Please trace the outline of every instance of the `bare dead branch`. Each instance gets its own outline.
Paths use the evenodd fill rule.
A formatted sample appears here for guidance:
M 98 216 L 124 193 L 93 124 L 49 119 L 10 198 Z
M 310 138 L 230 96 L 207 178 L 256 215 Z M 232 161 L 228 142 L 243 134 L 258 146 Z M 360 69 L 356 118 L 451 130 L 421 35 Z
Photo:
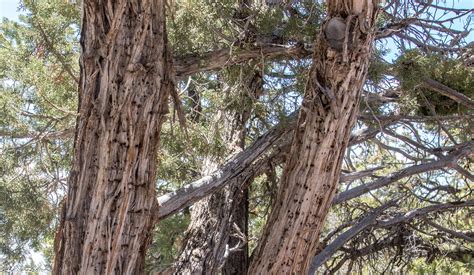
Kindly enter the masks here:
M 322 265 L 338 250 L 348 241 L 365 229 L 370 226 L 376 223 L 378 217 L 388 208 L 396 205 L 396 201 L 392 201 L 388 203 L 374 209 L 364 217 L 360 218 L 358 222 L 349 229 L 344 232 L 338 236 L 335 240 L 328 245 L 319 253 L 313 259 L 309 273 L 310 274 L 315 274 L 316 270 Z
M 281 124 L 276 126 L 254 142 L 254 144 L 243 151 L 230 160 L 216 171 L 210 175 L 199 179 L 190 183 L 176 191 L 161 196 L 157 199 L 160 205 L 159 209 L 158 218 L 163 219 L 207 196 L 218 189 L 235 181 L 243 183 L 254 177 L 259 173 L 265 170 L 269 162 L 268 158 L 263 159 L 254 164 L 270 147 L 275 146 L 280 148 L 277 154 L 283 154 L 288 148 L 289 140 L 296 123 L 296 116 L 291 116 L 288 120 Z M 349 146 L 355 145 L 374 137 L 381 130 L 370 128 L 354 135 L 350 138 Z M 389 125 L 397 120 L 386 120 L 384 125 Z M 283 157 L 278 159 L 283 162 Z M 270 158 L 275 157 L 274 153 Z M 346 179 L 350 180 L 351 175 Z
M 244 179 L 252 174 L 252 169 L 251 164 L 266 152 L 270 147 L 274 146 L 279 139 L 286 133 L 295 127 L 284 124 L 280 124 L 255 141 L 254 144 L 235 156 L 219 169 L 213 173 L 189 184 L 178 190 L 159 197 L 158 201 L 160 205 L 158 217 L 161 219 L 170 215 L 210 194 L 225 184 L 229 184 L 234 181 L 238 181 L 244 183 Z M 296 121 L 293 118 L 289 123 L 293 125 Z
M 457 238 L 465 240 L 469 242 L 474 242 L 474 237 L 470 237 L 473 236 L 474 236 L 474 232 L 472 232 L 468 235 L 462 232 L 459 232 L 445 227 L 435 223 L 427 219 L 423 219 L 424 222 L 433 227 L 439 230 L 447 233 Z
M 416 165 L 403 169 L 387 177 L 382 178 L 368 184 L 363 184 L 343 192 L 336 195 L 333 201 L 333 205 L 338 204 L 360 196 L 378 188 L 384 187 L 403 178 L 417 174 L 452 166 L 460 158 L 470 155 L 474 150 L 474 141 L 470 141 L 465 143 L 457 149 L 452 152 L 448 155 L 437 160 L 428 163 Z
M 467 200 L 469 201 L 457 202 L 453 202 L 442 204 L 432 205 L 422 208 L 417 209 L 404 213 L 398 213 L 395 217 L 381 221 L 377 221 L 377 218 L 387 209 L 396 203 L 392 201 L 373 210 L 368 214 L 362 218 L 352 227 L 341 234 L 332 242 L 328 245 L 317 255 L 313 259 L 311 266 L 311 270 L 308 274 L 315 274 L 316 270 L 321 266 L 350 240 L 363 231 L 370 228 L 381 228 L 388 227 L 407 222 L 413 219 L 423 217 L 431 213 L 444 211 L 456 208 L 469 207 L 474 206 L 474 200 Z M 374 249 L 365 249 L 366 251 L 357 255 L 360 256 L 367 255 L 369 252 L 373 252 Z M 382 249 L 390 246 L 383 245 Z M 378 244 L 387 243 L 386 241 L 383 241 Z

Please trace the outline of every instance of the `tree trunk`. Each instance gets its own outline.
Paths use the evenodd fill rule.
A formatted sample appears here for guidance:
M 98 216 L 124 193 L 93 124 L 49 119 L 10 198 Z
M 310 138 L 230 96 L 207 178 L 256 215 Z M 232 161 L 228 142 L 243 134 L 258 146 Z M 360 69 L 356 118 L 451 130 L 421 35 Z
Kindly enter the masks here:
M 220 272 L 224 274 L 245 274 L 248 266 L 248 248 L 246 240 L 248 230 L 247 225 L 248 207 L 247 203 L 248 195 L 246 190 L 242 189 L 242 182 L 236 182 L 205 199 L 198 202 L 193 206 L 191 213 L 191 222 L 189 226 L 184 246 L 175 266 L 175 274 L 216 274 Z M 248 73 L 249 68 L 243 68 L 244 80 L 236 87 L 232 88 L 233 92 L 229 96 L 240 103 L 242 108 L 230 110 L 224 110 L 222 116 L 224 123 L 222 131 L 225 143 L 229 144 L 227 151 L 232 155 L 241 151 L 244 147 L 245 129 L 245 123 L 249 118 L 252 108 L 252 102 L 261 94 L 262 86 L 262 77 L 259 71 Z M 218 168 L 218 160 L 209 159 L 204 168 L 204 174 L 209 174 Z
M 171 56 L 168 51 L 165 24 L 165 2 L 161 0 L 139 0 L 96 1 L 84 0 L 81 42 L 82 47 L 79 113 L 76 129 L 73 166 L 68 181 L 68 192 L 55 243 L 54 274 L 143 274 L 145 253 L 149 242 L 158 206 L 155 195 L 156 161 L 160 130 L 167 111 L 168 95 L 173 88 Z
M 253 259 L 248 274 L 307 274 L 318 243 L 318 238 L 338 183 L 343 157 L 358 110 L 361 89 L 366 77 L 374 36 L 374 28 L 377 6 L 376 0 L 361 1 L 340 0 L 328 2 L 328 18 L 323 25 L 317 40 L 316 47 L 296 130 L 292 143 L 289 159 L 284 170 L 280 190 L 261 239 L 253 255 Z M 341 26 L 342 21 L 342 31 L 332 28 Z

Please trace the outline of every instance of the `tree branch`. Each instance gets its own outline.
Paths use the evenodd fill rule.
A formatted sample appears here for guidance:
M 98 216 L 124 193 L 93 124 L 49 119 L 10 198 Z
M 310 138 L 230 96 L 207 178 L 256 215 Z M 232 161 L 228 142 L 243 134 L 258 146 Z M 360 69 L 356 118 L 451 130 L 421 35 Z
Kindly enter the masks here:
M 431 205 L 423 208 L 419 208 L 408 212 L 399 214 L 393 218 L 383 221 L 379 221 L 376 225 L 376 227 L 380 228 L 392 226 L 399 223 L 404 222 L 420 217 L 425 216 L 430 213 L 435 212 L 443 211 L 455 208 L 468 207 L 474 207 L 474 200 L 466 200 L 468 201 L 454 202 L 450 202 L 442 204 Z
M 253 163 L 262 156 L 271 146 L 279 146 L 279 154 L 285 153 L 290 142 L 292 133 L 296 125 L 296 115 L 291 115 L 286 121 L 278 125 L 256 140 L 253 145 L 249 147 L 231 159 L 212 174 L 199 179 L 188 184 L 176 191 L 158 197 L 159 207 L 158 219 L 163 219 L 207 196 L 218 189 L 235 181 L 243 183 L 257 175 L 260 171 L 264 171 L 270 161 L 269 158 L 275 157 L 275 154 L 256 163 Z M 355 145 L 374 137 L 381 129 L 373 129 L 369 128 L 354 135 L 350 138 L 349 146 Z M 342 180 L 349 181 L 351 177 L 360 177 L 360 175 L 352 174 L 342 176 Z M 387 120 L 382 124 L 386 125 L 396 122 L 393 120 Z M 278 158 L 281 163 L 283 158 Z
M 439 230 L 447 233 L 457 238 L 465 240 L 469 242 L 474 242 L 474 238 L 470 235 L 474 236 L 474 233 L 471 232 L 469 235 L 444 227 L 433 222 L 427 219 L 424 219 L 424 222 L 433 227 Z
M 352 227 L 341 234 L 332 242 L 313 258 L 309 274 L 314 274 L 318 268 L 324 264 L 329 259 L 351 239 L 364 230 L 371 228 L 382 228 L 392 226 L 396 224 L 403 223 L 416 218 L 425 216 L 430 213 L 443 211 L 455 208 L 468 207 L 474 206 L 474 200 L 468 200 L 470 201 L 458 202 L 452 202 L 443 204 L 431 205 L 426 207 L 413 210 L 405 213 L 401 213 L 390 219 L 383 221 L 377 221 L 377 218 L 388 208 L 396 204 L 394 201 L 388 203 L 373 210 L 366 216 L 362 218 Z
M 396 205 L 396 201 L 392 201 L 379 207 L 374 209 L 364 217 L 359 219 L 359 221 L 352 227 L 341 234 L 332 242 L 328 245 L 318 254 L 314 257 L 310 267 L 309 274 L 315 274 L 316 270 L 322 265 L 348 241 L 364 230 L 368 227 L 376 223 L 378 217 L 388 208 Z
M 296 121 L 294 118 L 289 120 L 289 123 L 282 123 L 276 126 L 254 142 L 254 144 L 238 154 L 212 174 L 204 177 L 185 186 L 174 192 L 169 193 L 159 197 L 158 201 L 160 205 L 159 209 L 158 218 L 163 219 L 185 207 L 191 205 L 195 202 L 205 197 L 221 187 L 235 181 L 245 182 L 243 179 L 250 177 L 253 171 L 252 163 L 261 156 L 271 147 L 277 144 L 278 140 L 286 133 L 292 131 L 295 126 Z
M 53 43 L 49 40 L 48 36 L 42 27 L 39 23 L 38 23 L 34 25 L 38 30 L 50 52 L 55 56 L 58 61 L 62 64 L 63 68 L 76 83 L 77 84 L 79 84 L 79 79 L 75 73 L 73 71 L 70 65 L 64 59 L 62 54 L 56 50 Z
M 447 97 L 448 97 L 456 102 L 465 106 L 473 110 L 474 110 L 474 101 L 470 99 L 470 98 L 459 92 L 435 80 L 427 78 L 423 78 L 423 84 L 424 86 L 433 90 Z
M 391 175 L 391 176 L 382 178 L 368 184 L 363 184 L 343 192 L 337 194 L 333 200 L 333 205 L 339 204 L 362 195 L 376 189 L 386 186 L 403 178 L 421 173 L 440 169 L 448 166 L 452 166 L 460 158 L 470 155 L 474 150 L 474 141 L 470 141 L 465 143 L 457 149 L 452 152 L 448 155 L 436 161 L 431 161 L 433 162 L 413 166 L 403 169 Z
M 238 49 L 228 48 L 208 52 L 201 55 L 193 54 L 175 58 L 174 64 L 177 77 L 183 77 L 200 72 L 214 70 L 231 65 L 245 62 L 252 59 L 271 59 L 284 57 L 299 58 L 309 57 L 312 52 L 306 49 L 302 43 L 298 43 L 295 45 L 280 45 L 267 43 L 263 43 L 246 49 L 236 48 Z

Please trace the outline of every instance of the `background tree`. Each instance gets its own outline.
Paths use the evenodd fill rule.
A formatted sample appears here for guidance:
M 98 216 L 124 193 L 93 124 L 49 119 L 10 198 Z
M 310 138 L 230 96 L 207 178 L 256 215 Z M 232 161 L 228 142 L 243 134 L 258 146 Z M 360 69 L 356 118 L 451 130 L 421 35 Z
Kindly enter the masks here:
M 29 250 L 45 251 L 47 268 L 50 268 L 52 252 L 53 235 L 57 222 L 57 215 L 60 202 L 64 195 L 66 178 L 70 167 L 73 130 L 77 105 L 76 98 L 78 66 L 78 37 L 79 15 L 78 7 L 67 4 L 63 1 L 24 1 L 21 6 L 28 11 L 21 15 L 19 23 L 2 18 L 0 40 L 0 70 L 1 74 L 0 107 L 0 167 L 0 209 L 1 215 L 0 232 L 1 270 L 9 270 L 23 263 Z

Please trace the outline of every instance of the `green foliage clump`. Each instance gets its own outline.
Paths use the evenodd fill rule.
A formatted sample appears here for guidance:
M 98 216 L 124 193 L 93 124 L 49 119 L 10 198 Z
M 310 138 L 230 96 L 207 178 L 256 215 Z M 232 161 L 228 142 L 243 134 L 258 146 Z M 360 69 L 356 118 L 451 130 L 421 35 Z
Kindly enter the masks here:
M 383 56 L 387 54 L 389 50 L 383 49 L 375 49 L 371 59 L 369 69 L 368 67 L 367 78 L 368 80 L 375 85 L 379 84 L 385 77 L 386 73 L 390 66 L 383 58 Z
M 183 242 L 184 233 L 189 223 L 189 213 L 184 214 L 178 214 L 168 218 L 159 222 L 155 229 L 155 233 L 152 244 L 149 248 L 146 261 L 147 265 L 147 272 L 157 272 L 171 266 L 174 262 L 175 258 L 179 251 Z
M 0 250 L 3 258 L 0 265 L 0 271 L 7 271 L 17 267 L 17 265 L 25 260 L 29 249 L 41 250 L 43 242 L 54 232 L 54 226 L 52 223 L 54 215 L 54 211 L 44 194 L 44 190 L 37 188 L 38 182 L 32 182 L 29 186 L 13 179 L 9 182 L 5 182 L 3 178 L 0 184 Z
M 3 18 L 0 24 L 0 208 L 0 245 L 1 271 L 9 272 L 19 269 L 33 271 L 34 261 L 27 262 L 32 252 L 46 252 L 45 257 L 51 260 L 52 242 L 58 206 L 65 192 L 65 183 L 71 160 L 72 139 L 77 107 L 77 84 L 79 48 L 79 27 L 80 14 L 79 7 L 61 0 L 51 1 L 23 1 L 20 6 L 22 13 L 18 22 Z
M 424 79 L 433 79 L 461 93 L 470 98 L 474 98 L 474 69 L 465 65 L 458 59 L 451 58 L 438 54 L 429 54 L 424 53 L 419 50 L 409 50 L 399 57 L 396 62 L 394 68 L 397 75 L 400 81 L 400 85 L 403 92 L 404 102 L 410 103 L 404 111 L 409 112 L 415 110 L 415 114 L 420 115 L 434 115 L 428 105 L 431 104 L 436 114 L 441 115 L 448 115 L 466 112 L 466 108 L 451 99 L 432 90 L 423 85 Z M 413 109 L 414 105 L 417 108 Z

